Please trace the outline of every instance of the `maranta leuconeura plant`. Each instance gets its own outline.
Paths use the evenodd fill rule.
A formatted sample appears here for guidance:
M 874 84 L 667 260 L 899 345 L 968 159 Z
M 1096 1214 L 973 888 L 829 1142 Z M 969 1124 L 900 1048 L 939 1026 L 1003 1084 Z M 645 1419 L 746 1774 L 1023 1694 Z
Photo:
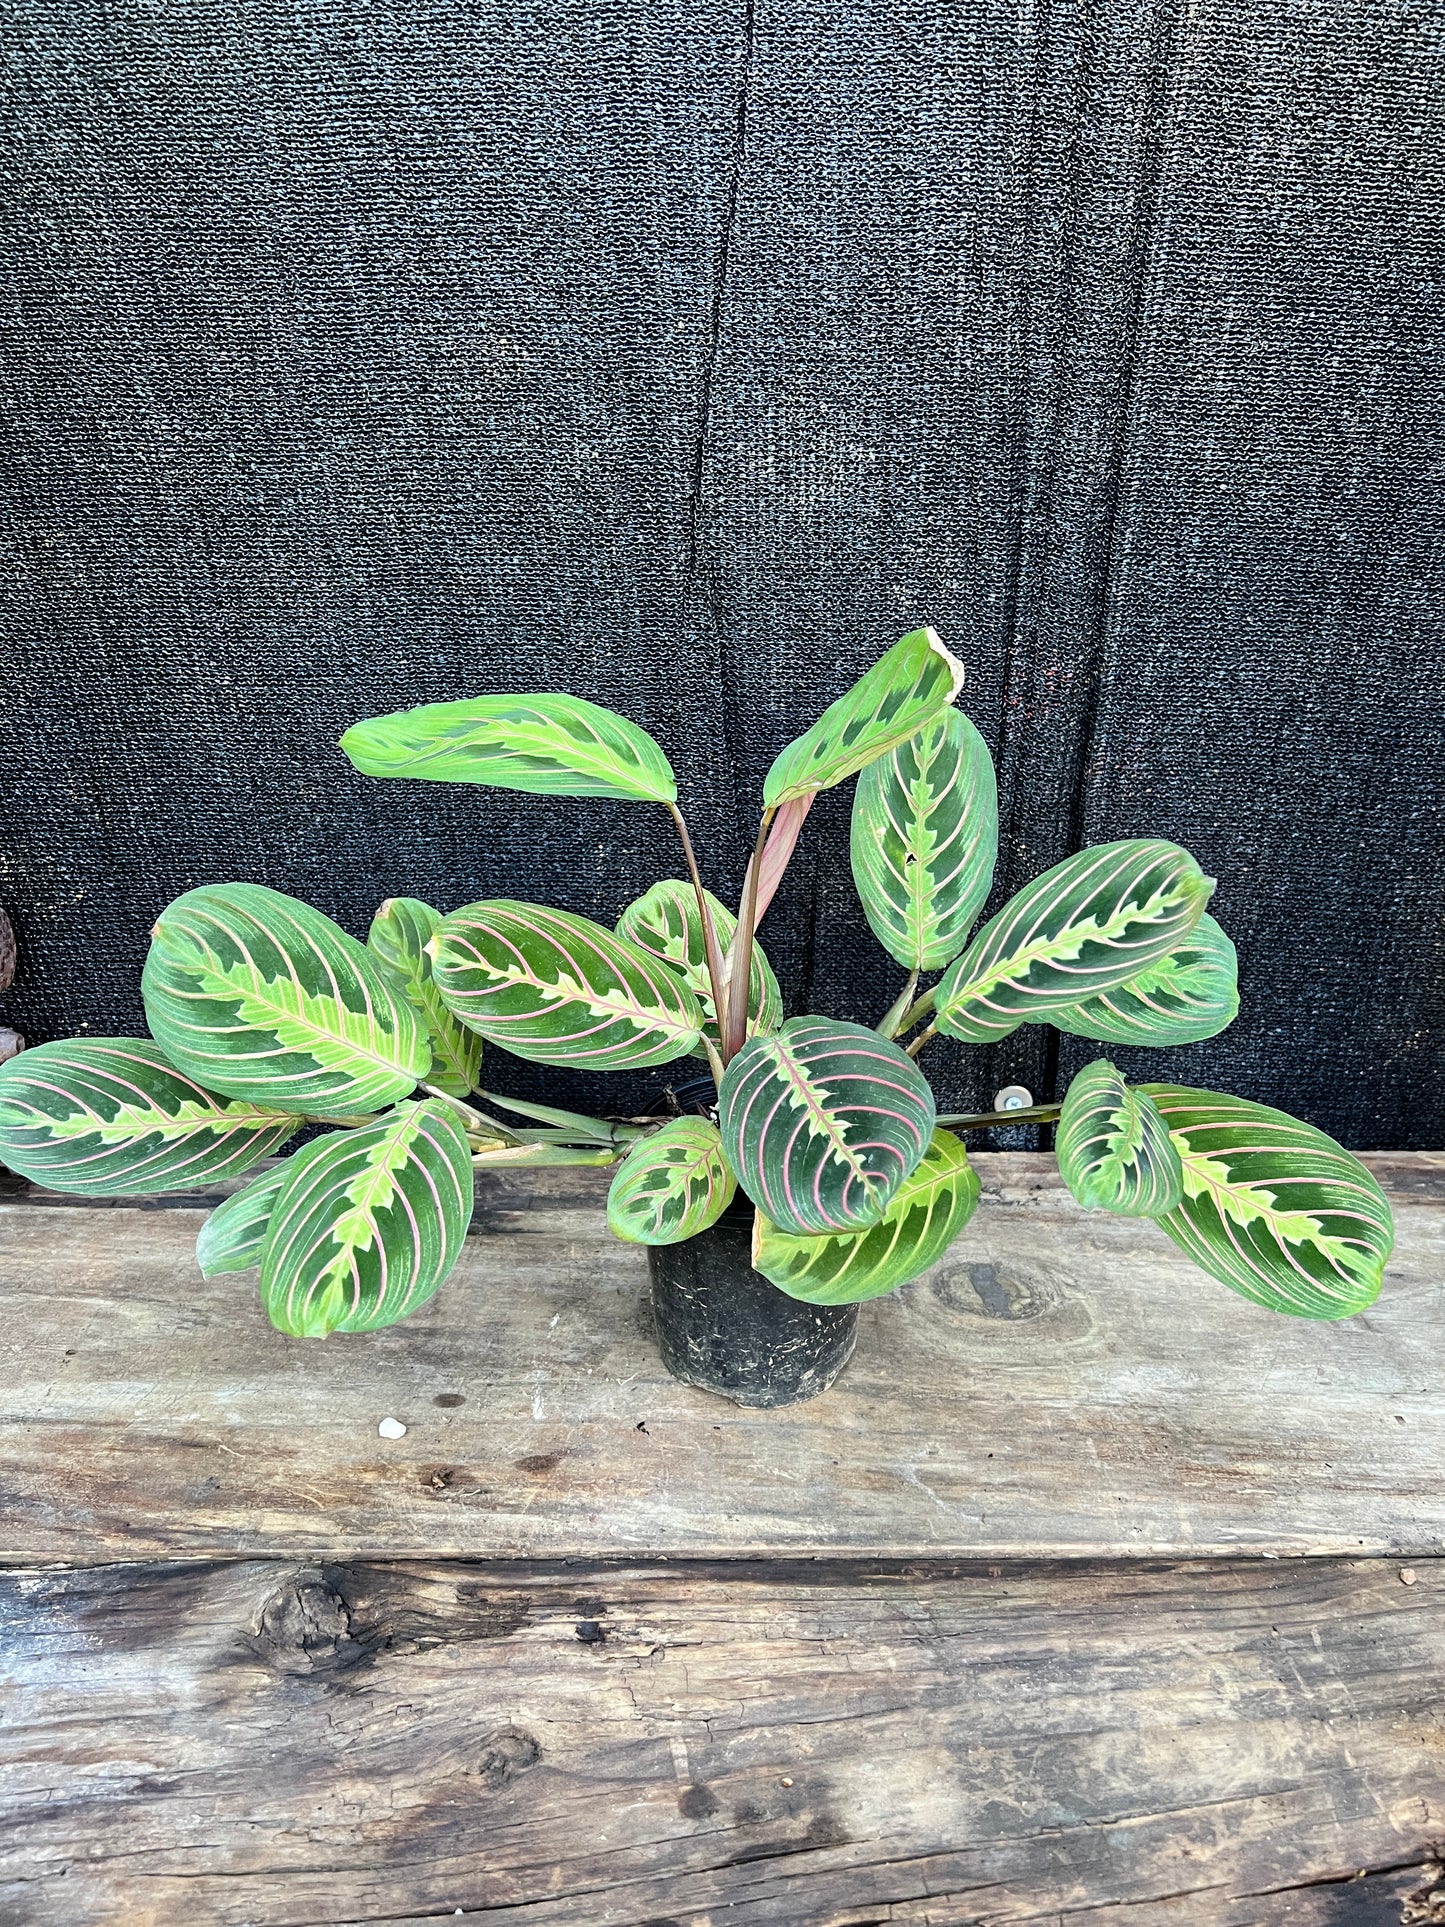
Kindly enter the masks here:
M 1206 909 L 1215 885 L 1178 844 L 1143 836 L 1084 850 L 1045 871 L 971 934 L 991 890 L 998 838 L 995 775 L 983 738 L 956 705 L 964 674 L 930 629 L 906 635 L 771 766 L 757 840 L 736 915 L 706 889 L 662 748 L 633 722 L 582 699 L 558 694 L 494 696 L 422 707 L 355 725 L 340 745 L 361 773 L 665 808 L 675 821 L 686 876 L 661 880 L 623 911 L 614 930 L 562 909 L 494 896 L 443 913 L 413 898 L 383 903 L 363 944 L 310 905 L 251 882 L 206 885 L 179 896 L 156 921 L 141 986 L 151 1037 L 49 1042 L 0 1066 L 0 1160 L 39 1185 L 80 1194 L 152 1193 L 208 1185 L 266 1166 L 210 1215 L 197 1246 L 204 1274 L 255 1269 L 270 1319 L 294 1336 L 375 1329 L 425 1305 L 455 1265 L 471 1216 L 475 1169 L 516 1164 L 615 1164 L 607 1222 L 621 1240 L 668 1245 L 704 1232 L 740 1193 L 754 1205 L 754 1265 L 786 1294 L 823 1304 L 857 1301 L 895 1289 L 935 1262 L 969 1221 L 980 1193 L 963 1138 L 999 1122 L 1056 1122 L 1059 1169 L 1082 1206 L 1151 1219 L 1207 1274 L 1267 1308 L 1317 1319 L 1349 1316 L 1376 1298 L 1394 1235 L 1387 1199 L 1362 1163 L 1313 1126 L 1244 1098 L 1172 1084 L 1131 1085 L 1105 1056 L 1078 1073 L 1060 1104 L 1001 1116 L 939 1116 L 919 1060 L 1043 1024 L 1108 1045 L 1187 1045 L 1219 1033 L 1238 1011 L 1235 948 Z M 811 1013 L 789 1017 L 757 934 L 817 794 L 855 777 L 851 862 L 867 928 L 900 967 L 899 995 L 874 1028 Z M 617 1121 L 495 1094 L 482 1085 L 485 1045 L 543 1064 L 626 1071 L 701 1057 L 717 1082 L 715 1114 Z M 830 940 L 868 942 L 862 919 Z M 271 1163 L 307 1127 L 322 1132 Z

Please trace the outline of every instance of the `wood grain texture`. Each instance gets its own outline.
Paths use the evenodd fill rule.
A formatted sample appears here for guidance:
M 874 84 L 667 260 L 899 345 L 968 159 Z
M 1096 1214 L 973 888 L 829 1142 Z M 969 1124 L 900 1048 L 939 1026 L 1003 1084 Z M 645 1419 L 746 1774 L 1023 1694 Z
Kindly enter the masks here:
M 1445 1266 L 1445 1155 L 1393 1154 L 1372 1161 L 1396 1203 L 1401 1237 L 1379 1304 L 1338 1325 L 1284 1319 L 1251 1306 L 1197 1272 L 1150 1224 L 1082 1212 L 1042 1156 L 981 1156 L 985 1196 L 972 1225 L 940 1265 L 895 1296 L 864 1306 L 856 1357 L 828 1396 L 778 1413 L 747 1412 L 667 1378 L 645 1329 L 646 1256 L 607 1237 L 601 1213 L 606 1174 L 521 1173 L 487 1191 L 460 1270 L 417 1318 L 380 1333 L 302 1343 L 269 1327 L 248 1276 L 199 1277 L 191 1251 L 201 1212 L 0 1204 L 0 1314 L 8 1445 L 0 1507 L 0 1556 L 13 1563 L 236 1553 L 315 1557 L 861 1554 L 1116 1557 L 1240 1552 L 1429 1554 L 1445 1542 L 1445 1399 L 1438 1372 L 1439 1309 Z M 409 1428 L 395 1444 L 376 1434 L 387 1415 Z
M 1394 1921 L 1445 1820 L 1445 1562 L 1421 1562 L 1409 1588 L 1389 1562 L 1256 1562 L 895 1571 L 801 1566 L 550 1570 L 468 1564 L 299 1568 L 255 1561 L 11 1574 L 0 1589 L 10 1685 L 0 1812 L 0 1916 L 19 1927 L 80 1921 L 142 1927 L 419 1920 L 462 1910 L 533 1927 L 858 1927 L 883 1920 L 920 1927 L 1073 1919 L 1161 1927 Z

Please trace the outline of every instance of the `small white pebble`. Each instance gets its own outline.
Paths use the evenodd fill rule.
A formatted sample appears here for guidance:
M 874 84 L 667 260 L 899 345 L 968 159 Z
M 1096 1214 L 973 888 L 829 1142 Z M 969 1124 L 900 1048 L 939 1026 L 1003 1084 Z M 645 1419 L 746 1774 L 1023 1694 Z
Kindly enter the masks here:
M 1407 1586 L 1413 1586 L 1416 1582 L 1416 1574 L 1413 1569 L 1406 1568 L 1399 1571 L 1399 1578 L 1401 1583 Z
M 780 1785 L 785 1788 L 791 1788 L 794 1783 L 792 1777 L 783 1777 L 780 1781 Z
M 406 1426 L 392 1417 L 386 1417 L 379 1424 L 378 1429 L 379 1437 L 390 1440 L 398 1440 L 405 1436 L 407 1430 Z

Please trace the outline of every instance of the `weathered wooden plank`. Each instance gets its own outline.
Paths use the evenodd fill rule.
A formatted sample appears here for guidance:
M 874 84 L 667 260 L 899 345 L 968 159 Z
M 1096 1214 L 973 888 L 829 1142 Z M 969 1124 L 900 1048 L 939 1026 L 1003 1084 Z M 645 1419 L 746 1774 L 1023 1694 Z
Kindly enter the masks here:
M 0 1587 L 10 1692 L 0 1796 L 0 1914 L 9 1923 L 127 1922 L 127 1927 L 398 1920 L 473 1910 L 542 1927 L 734 1922 L 751 1927 L 1089 1919 L 1186 1927 L 1392 1919 L 1399 1913 L 1330 1911 L 1422 1884 L 1415 1871 L 1347 1885 L 1360 1870 L 1418 1869 L 1445 1825 L 1445 1561 L 1419 1562 L 1407 1587 L 1395 1562 L 1245 1562 L 920 1571 L 804 1566 L 553 1570 L 470 1564 L 301 1568 L 252 1561 L 11 1574 Z
M 224 1552 L 328 1557 L 823 1553 L 1135 1556 L 1233 1552 L 1429 1553 L 1445 1543 L 1445 1396 L 1438 1369 L 1439 1312 L 1445 1267 L 1445 1155 L 1400 1153 L 1373 1160 L 1396 1200 L 1401 1238 L 1382 1299 L 1369 1313 L 1336 1325 L 1279 1319 L 1198 1274 L 1151 1225 L 1078 1210 L 1043 1157 L 983 1156 L 986 1199 L 964 1238 L 929 1277 L 864 1308 L 857 1356 L 832 1394 L 780 1413 L 746 1412 L 668 1379 L 645 1332 L 645 1257 L 607 1238 L 592 1173 L 521 1174 L 489 1193 L 460 1271 L 424 1313 L 391 1331 L 318 1343 L 283 1339 L 266 1324 L 249 1278 L 199 1279 L 191 1255 L 199 1212 L 0 1205 L 0 1310 L 8 1433 L 0 1555 L 18 1563 Z M 387 1415 L 409 1428 L 395 1444 L 376 1434 Z

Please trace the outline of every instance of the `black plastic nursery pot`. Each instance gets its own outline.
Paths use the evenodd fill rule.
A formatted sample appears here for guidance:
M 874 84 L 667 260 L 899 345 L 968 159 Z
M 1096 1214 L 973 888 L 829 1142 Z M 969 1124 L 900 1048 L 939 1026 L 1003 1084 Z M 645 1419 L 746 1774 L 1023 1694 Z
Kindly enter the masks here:
M 740 1192 L 712 1227 L 681 1244 L 648 1248 L 655 1331 L 664 1364 L 673 1376 L 749 1407 L 772 1408 L 802 1402 L 829 1390 L 851 1357 L 856 1340 L 858 1306 L 814 1306 L 789 1297 L 751 1266 L 753 1204 Z M 717 1096 L 710 1078 L 679 1086 L 674 1094 L 681 1109 L 709 1114 Z
M 739 1198 L 711 1228 L 680 1244 L 648 1248 L 656 1336 L 664 1363 L 675 1377 L 750 1407 L 772 1408 L 800 1402 L 821 1394 L 833 1384 L 855 1349 L 858 1306 L 813 1306 L 787 1296 L 751 1266 L 752 1206 Z

